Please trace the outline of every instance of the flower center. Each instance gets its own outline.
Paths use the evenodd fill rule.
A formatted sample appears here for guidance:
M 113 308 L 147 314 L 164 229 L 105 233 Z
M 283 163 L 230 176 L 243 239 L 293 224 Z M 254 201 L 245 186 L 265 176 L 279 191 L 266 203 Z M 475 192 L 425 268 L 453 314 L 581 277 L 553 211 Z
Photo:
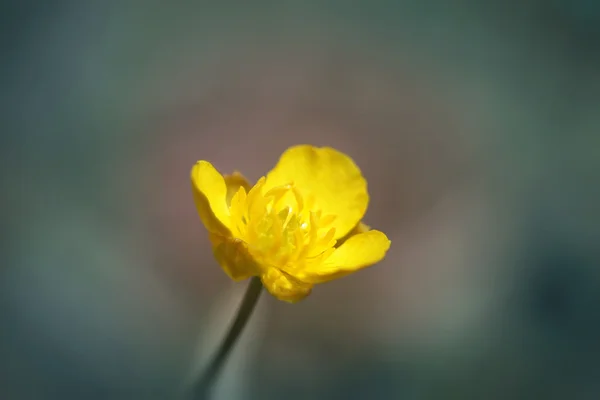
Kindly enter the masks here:
M 264 176 L 247 194 L 242 186 L 231 200 L 230 211 L 233 234 L 248 245 L 248 250 L 255 260 L 264 266 L 275 267 L 289 271 L 299 268 L 309 263 L 321 262 L 333 252 L 335 229 L 331 225 L 336 217 L 332 215 L 324 215 L 315 205 L 314 197 L 309 196 L 305 198 L 293 183 L 273 188 L 263 194 Z

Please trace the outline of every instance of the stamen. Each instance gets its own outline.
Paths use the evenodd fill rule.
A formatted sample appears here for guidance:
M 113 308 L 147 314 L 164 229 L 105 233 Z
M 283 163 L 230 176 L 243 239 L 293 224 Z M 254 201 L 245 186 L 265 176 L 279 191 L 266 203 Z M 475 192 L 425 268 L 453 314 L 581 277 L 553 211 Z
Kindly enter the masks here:
M 334 235 L 335 235 L 336 230 L 335 228 L 331 228 L 322 238 L 320 238 L 317 244 L 317 247 L 332 247 L 335 243 Z M 333 244 L 330 243 L 333 241 Z
M 319 222 L 320 226 L 323 227 L 327 226 L 334 222 L 337 217 L 338 216 L 330 214 L 328 215 L 323 216 Z
M 290 184 L 286 184 L 286 185 L 277 186 L 272 188 L 265 193 L 264 197 L 272 197 L 276 200 L 274 201 L 276 202 L 282 197 L 291 189 L 291 185 Z
M 232 225 L 237 229 L 241 239 L 247 243 L 248 247 L 255 257 L 267 266 L 291 270 L 308 262 L 312 263 L 327 258 L 335 244 L 335 228 L 330 226 L 336 217 L 332 215 L 324 215 L 320 209 L 314 208 L 315 202 L 312 194 L 304 197 L 298 188 L 292 183 L 271 188 L 264 195 L 262 190 L 266 181 L 263 176 L 247 194 L 243 187 L 239 189 L 233 197 L 230 204 L 230 213 L 232 220 Z
M 294 195 L 296 202 L 298 206 L 298 211 L 300 214 L 303 210 L 304 212 L 304 201 L 300 192 L 298 188 L 294 186 L 292 186 L 291 189 Z
M 282 211 L 286 211 L 287 213 L 283 225 L 283 229 L 285 230 L 288 226 L 288 225 L 291 220 L 295 215 L 291 207 L 287 207 Z

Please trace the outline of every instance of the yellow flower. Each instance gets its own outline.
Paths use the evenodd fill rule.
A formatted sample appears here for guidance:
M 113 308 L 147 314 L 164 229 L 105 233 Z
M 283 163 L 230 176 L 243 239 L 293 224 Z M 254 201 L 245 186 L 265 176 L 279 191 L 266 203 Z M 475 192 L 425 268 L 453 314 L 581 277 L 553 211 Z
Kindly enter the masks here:
M 389 249 L 390 242 L 384 233 L 371 229 L 360 222 L 368 206 L 367 184 L 359 169 L 348 155 L 327 147 L 317 148 L 306 144 L 289 148 L 284 152 L 275 168 L 252 187 L 240 173 L 223 176 L 208 161 L 198 161 L 191 170 L 191 179 L 195 202 L 201 219 L 208 231 L 216 260 L 233 280 L 237 281 L 260 275 L 263 284 L 272 295 L 281 300 L 295 303 L 311 293 L 313 285 L 339 278 L 380 261 Z

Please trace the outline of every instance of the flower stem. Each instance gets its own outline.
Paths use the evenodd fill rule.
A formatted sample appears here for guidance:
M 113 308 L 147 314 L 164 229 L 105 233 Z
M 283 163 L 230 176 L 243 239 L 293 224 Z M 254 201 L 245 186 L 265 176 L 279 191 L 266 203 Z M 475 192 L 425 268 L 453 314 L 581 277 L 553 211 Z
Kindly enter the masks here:
M 234 321 L 216 353 L 204 373 L 193 385 L 191 398 L 195 400 L 208 400 L 210 397 L 210 393 L 213 385 L 228 356 L 242 332 L 256 305 L 262 291 L 263 286 L 259 277 L 252 277 L 245 294 Z

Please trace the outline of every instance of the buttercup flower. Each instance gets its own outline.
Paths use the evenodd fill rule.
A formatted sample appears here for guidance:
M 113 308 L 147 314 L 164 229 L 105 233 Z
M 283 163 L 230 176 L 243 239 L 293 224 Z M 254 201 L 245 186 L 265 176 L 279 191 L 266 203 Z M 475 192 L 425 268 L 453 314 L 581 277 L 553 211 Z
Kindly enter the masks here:
M 238 281 L 259 275 L 265 288 L 278 299 L 295 303 L 308 295 L 314 285 L 342 277 L 380 261 L 389 249 L 390 242 L 384 233 L 371 229 L 360 222 L 368 206 L 367 184 L 359 169 L 347 155 L 328 147 L 318 148 L 306 144 L 286 149 L 275 167 L 252 187 L 240 173 L 222 176 L 208 161 L 198 161 L 191 170 L 191 178 L 195 203 L 201 219 L 209 234 L 216 260 L 233 280 Z

